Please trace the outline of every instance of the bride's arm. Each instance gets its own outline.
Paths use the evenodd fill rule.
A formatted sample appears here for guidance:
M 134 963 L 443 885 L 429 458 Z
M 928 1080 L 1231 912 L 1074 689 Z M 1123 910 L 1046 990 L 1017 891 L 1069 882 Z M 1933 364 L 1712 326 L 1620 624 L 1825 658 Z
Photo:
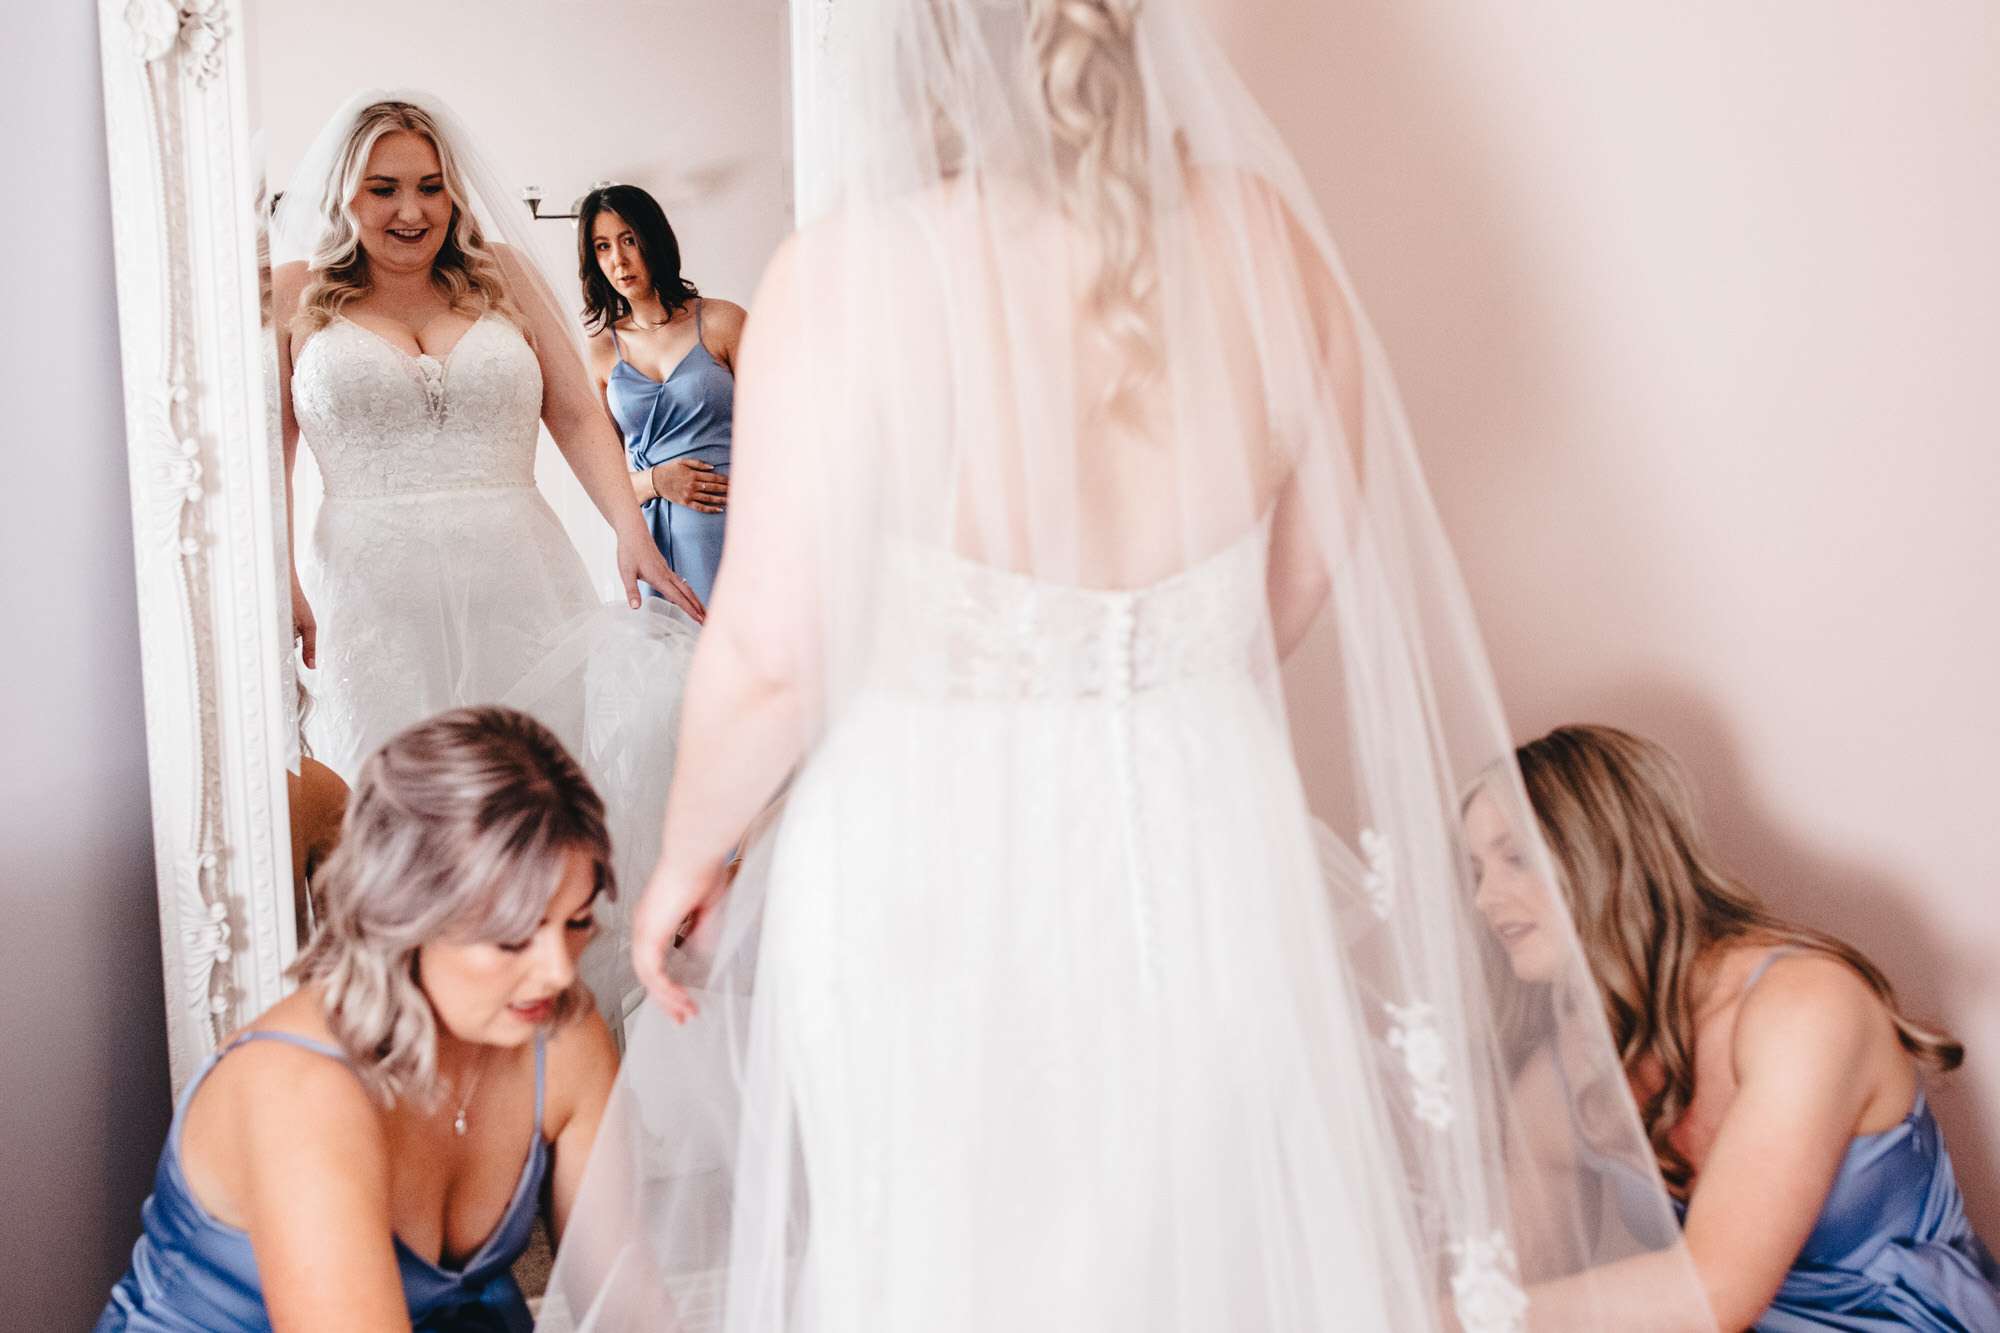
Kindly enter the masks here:
M 798 760 L 807 713 L 803 689 L 816 641 L 815 501 L 796 445 L 813 437 L 806 405 L 816 401 L 801 348 L 808 317 L 799 313 L 797 237 L 781 248 L 766 273 L 741 345 L 732 452 L 731 529 L 716 584 L 716 613 L 707 624 L 690 670 L 676 771 L 666 810 L 661 859 L 635 918 L 633 967 L 656 1000 L 679 1022 L 696 1011 L 686 992 L 667 978 L 661 964 L 683 920 L 706 912 L 723 896 L 729 854 Z
M 544 388 L 542 419 L 576 477 L 616 534 L 618 570 L 632 608 L 642 603 L 636 581 L 642 578 L 700 622 L 705 608 L 686 583 L 672 572 L 647 530 L 626 469 L 624 451 L 611 422 L 591 388 L 589 377 L 539 280 L 525 270 L 520 259 L 504 247 L 495 246 L 510 287 L 529 325 L 527 332 L 540 364 Z
M 296 563 L 298 539 L 294 518 L 293 474 L 300 436 L 291 393 L 292 361 L 292 323 L 298 312 L 298 302 L 308 276 L 306 263 L 299 261 L 277 267 L 272 276 L 272 336 L 275 340 L 284 481 L 285 525 L 294 627 L 305 667 L 316 667 L 316 621 L 299 580 Z
M 1273 419 L 1296 423 L 1276 441 L 1277 466 L 1284 470 L 1274 504 L 1266 592 L 1275 645 L 1281 661 L 1299 645 L 1319 615 L 1331 590 L 1331 573 L 1352 547 L 1353 527 L 1363 507 L 1366 376 L 1354 308 L 1315 239 L 1276 189 L 1259 175 L 1203 166 L 1190 174 L 1211 234 L 1252 250 L 1240 267 L 1259 289 L 1249 308 L 1264 312 L 1265 333 L 1280 349 L 1266 354 L 1298 369 L 1279 393 L 1299 398 Z

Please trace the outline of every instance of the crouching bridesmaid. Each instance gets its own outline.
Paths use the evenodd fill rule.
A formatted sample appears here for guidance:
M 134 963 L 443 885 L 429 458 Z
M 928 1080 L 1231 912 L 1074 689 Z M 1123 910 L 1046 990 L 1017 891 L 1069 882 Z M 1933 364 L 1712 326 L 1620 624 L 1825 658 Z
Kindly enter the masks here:
M 1960 1044 L 1903 1016 L 1884 973 L 1850 944 L 1775 916 L 1717 865 L 1700 827 L 1692 794 L 1672 757 L 1659 745 L 1610 727 L 1569 725 L 1518 749 L 1516 757 L 1556 884 L 1545 878 L 1503 785 L 1482 788 L 1466 803 L 1465 826 L 1481 910 L 1520 980 L 1557 983 L 1566 901 L 1660 1170 L 1682 1216 L 1687 1250 L 1721 1333 L 2000 1333 L 2000 1269 L 1968 1223 L 1954 1172 L 1920 1076 L 1920 1063 L 1950 1070 L 1963 1059 Z M 1530 1288 L 1530 1327 L 1572 1327 L 1602 1319 L 1631 1333 L 1663 1329 L 1651 1253 Z M 1557 1043 L 1546 1043 L 1522 1066 L 1515 1095 L 1554 1111 L 1523 1130 L 1532 1153 L 1590 1140 L 1581 1128 L 1589 1102 Z M 1600 1175 L 1615 1201 L 1635 1175 L 1629 1162 L 1576 1159 L 1568 1169 Z M 1634 1183 L 1647 1193 L 1657 1188 L 1650 1174 Z
M 526 1247 L 538 1205 L 560 1235 L 615 1074 L 616 1052 L 574 968 L 593 930 L 592 903 L 614 889 L 601 801 L 549 731 L 519 712 L 489 707 L 451 711 L 405 729 L 365 762 L 353 793 L 339 848 L 324 869 L 327 918 L 293 971 L 300 988 L 226 1043 L 185 1090 L 172 1123 L 130 1267 L 97 1325 L 97 1333 L 282 1333 L 486 1330 L 526 1333 L 533 1321 L 509 1268 Z

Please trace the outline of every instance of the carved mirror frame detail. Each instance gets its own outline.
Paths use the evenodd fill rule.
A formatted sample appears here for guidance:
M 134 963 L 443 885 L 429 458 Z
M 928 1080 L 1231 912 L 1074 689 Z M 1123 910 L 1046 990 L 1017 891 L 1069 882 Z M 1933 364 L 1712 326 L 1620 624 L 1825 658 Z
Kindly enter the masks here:
M 171 1072 L 177 1093 L 227 1033 L 263 1010 L 290 989 L 282 973 L 295 951 L 285 761 L 289 713 L 279 685 L 291 644 L 281 468 L 266 428 L 256 253 L 249 88 L 240 0 L 98 0 L 152 802 Z

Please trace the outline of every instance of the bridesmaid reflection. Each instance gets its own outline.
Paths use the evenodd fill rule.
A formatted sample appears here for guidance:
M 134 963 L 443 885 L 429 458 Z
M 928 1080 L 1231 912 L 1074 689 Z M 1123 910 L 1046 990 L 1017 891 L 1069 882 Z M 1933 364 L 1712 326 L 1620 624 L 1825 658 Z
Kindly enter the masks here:
M 613 184 L 590 191 L 578 208 L 579 265 L 594 373 L 607 404 L 624 437 L 633 488 L 660 551 L 705 604 L 711 593 L 723 546 L 733 416 L 734 360 L 745 317 L 743 308 L 731 302 L 704 299 L 682 274 L 679 242 L 659 205 L 643 188 Z

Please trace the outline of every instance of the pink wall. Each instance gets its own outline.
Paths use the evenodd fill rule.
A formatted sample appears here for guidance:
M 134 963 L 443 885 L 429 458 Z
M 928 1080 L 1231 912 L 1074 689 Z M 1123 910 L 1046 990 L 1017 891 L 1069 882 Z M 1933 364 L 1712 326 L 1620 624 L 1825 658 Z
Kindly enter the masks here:
M 1299 156 L 1398 370 L 1430 477 L 1469 583 L 1514 727 L 1523 738 L 1570 719 L 1622 724 L 1667 742 L 1694 770 L 1721 847 L 1735 867 L 1782 910 L 1852 938 L 1888 969 L 1913 1011 L 1949 1024 L 1971 1051 L 1936 1099 L 1977 1223 L 2000 1240 L 2000 708 L 2000 62 L 2000 9 L 1983 0 L 1897 6 L 1865 0 L 1690 0 L 1646 7 L 1537 0 L 1211 0 L 1217 33 Z

